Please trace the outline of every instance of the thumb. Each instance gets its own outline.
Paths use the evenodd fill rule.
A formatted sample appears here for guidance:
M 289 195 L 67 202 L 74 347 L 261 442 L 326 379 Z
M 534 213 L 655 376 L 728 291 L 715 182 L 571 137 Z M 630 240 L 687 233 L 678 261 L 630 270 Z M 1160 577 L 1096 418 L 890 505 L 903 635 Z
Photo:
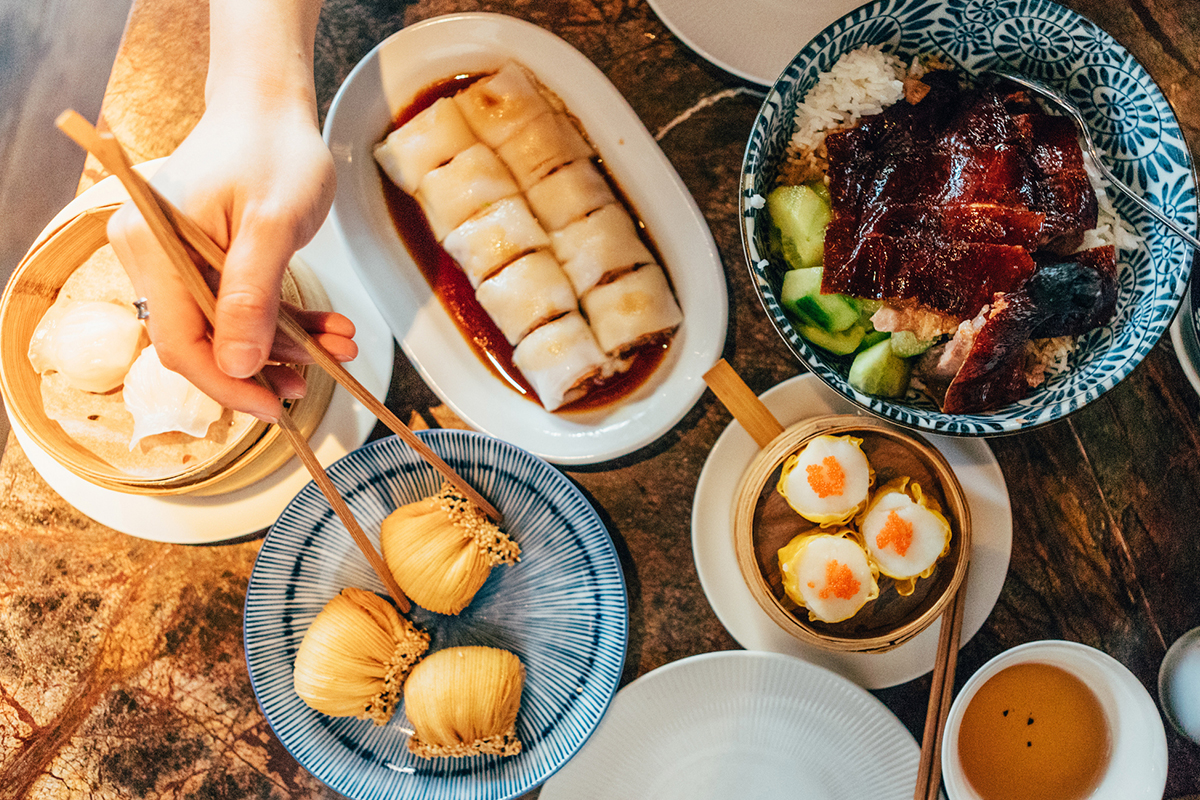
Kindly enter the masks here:
M 292 237 L 263 225 L 246 225 L 234 240 L 228 252 L 218 294 L 213 337 L 213 347 L 218 366 L 228 375 L 239 378 L 251 377 L 261 369 L 269 356 L 276 329 L 282 275 L 293 253 Z

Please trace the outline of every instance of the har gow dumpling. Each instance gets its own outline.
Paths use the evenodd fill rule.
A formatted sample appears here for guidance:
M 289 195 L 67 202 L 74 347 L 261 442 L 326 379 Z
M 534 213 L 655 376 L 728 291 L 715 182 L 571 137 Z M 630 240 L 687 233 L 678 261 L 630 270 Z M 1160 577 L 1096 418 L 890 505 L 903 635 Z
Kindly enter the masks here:
M 148 340 L 144 326 L 138 321 L 134 308 L 103 301 L 69 301 L 52 305 L 39 323 L 30 341 L 28 356 L 33 368 L 40 374 L 57 371 L 69 385 L 79 390 L 99 394 L 111 391 L 121 386 L 131 365 Z
M 126 374 L 123 394 L 125 407 L 133 418 L 134 427 L 129 446 L 132 451 L 142 438 L 165 432 L 178 431 L 197 438 L 205 437 L 211 424 L 221 418 L 223 409 L 221 405 L 204 394 L 183 376 L 164 367 L 158 357 L 154 345 L 145 347 Z

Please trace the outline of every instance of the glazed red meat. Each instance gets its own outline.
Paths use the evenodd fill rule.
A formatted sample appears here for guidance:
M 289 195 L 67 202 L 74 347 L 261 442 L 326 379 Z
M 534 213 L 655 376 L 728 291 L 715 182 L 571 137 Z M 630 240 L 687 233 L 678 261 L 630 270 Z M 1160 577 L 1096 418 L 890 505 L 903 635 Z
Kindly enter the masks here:
M 950 72 L 933 72 L 924 79 L 931 89 L 919 103 L 898 102 L 880 114 L 864 118 L 857 127 L 827 135 L 832 218 L 826 235 L 822 291 L 879 299 L 897 305 L 916 305 L 963 318 L 973 317 L 999 293 L 1015 292 L 1035 270 L 1033 251 L 1070 252 L 1096 223 L 1096 202 L 1070 122 L 1043 114 L 1017 94 L 1003 97 L 989 88 L 961 90 Z

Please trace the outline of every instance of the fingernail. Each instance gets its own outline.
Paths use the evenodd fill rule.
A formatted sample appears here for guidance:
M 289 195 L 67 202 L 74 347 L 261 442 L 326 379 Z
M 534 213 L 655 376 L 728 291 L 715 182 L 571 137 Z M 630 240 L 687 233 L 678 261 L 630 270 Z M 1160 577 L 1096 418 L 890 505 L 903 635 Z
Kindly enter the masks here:
M 250 377 L 257 372 L 262 360 L 262 351 L 256 346 L 244 343 L 227 343 L 222 346 L 216 355 L 218 364 L 222 371 L 231 377 L 240 378 Z
M 251 411 L 249 413 L 258 420 L 268 423 L 273 424 L 278 422 L 278 416 Z
M 304 397 L 306 393 L 306 386 L 286 389 L 280 396 L 284 399 L 296 400 Z

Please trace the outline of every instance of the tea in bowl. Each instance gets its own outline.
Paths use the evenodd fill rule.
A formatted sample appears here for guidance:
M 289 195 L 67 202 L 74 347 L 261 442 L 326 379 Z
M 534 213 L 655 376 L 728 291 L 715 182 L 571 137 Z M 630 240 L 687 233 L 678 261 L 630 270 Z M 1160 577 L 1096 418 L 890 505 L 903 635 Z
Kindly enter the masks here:
M 1053 798 L 1057 800 L 1108 800 L 1161 797 L 1166 783 L 1167 759 L 1165 732 L 1155 704 L 1137 678 L 1117 660 L 1099 650 L 1074 642 L 1050 640 L 1032 642 L 1010 649 L 989 661 L 967 681 L 951 708 L 942 741 L 943 786 L 951 800 L 992 800 Z

